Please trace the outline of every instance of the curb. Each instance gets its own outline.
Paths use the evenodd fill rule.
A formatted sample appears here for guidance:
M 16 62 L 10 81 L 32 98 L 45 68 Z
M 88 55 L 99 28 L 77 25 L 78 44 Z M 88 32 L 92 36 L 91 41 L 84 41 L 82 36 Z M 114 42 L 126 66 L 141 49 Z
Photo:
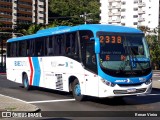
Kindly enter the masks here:
M 19 99 L 4 95 L 0 94 L 0 104 L 1 102 L 0 107 L 1 108 L 0 111 L 11 111 L 13 112 L 20 111 L 24 112 L 22 111 L 29 113 L 33 113 L 40 112 L 41 110 L 41 109 L 34 105 L 30 104 L 25 101 Z

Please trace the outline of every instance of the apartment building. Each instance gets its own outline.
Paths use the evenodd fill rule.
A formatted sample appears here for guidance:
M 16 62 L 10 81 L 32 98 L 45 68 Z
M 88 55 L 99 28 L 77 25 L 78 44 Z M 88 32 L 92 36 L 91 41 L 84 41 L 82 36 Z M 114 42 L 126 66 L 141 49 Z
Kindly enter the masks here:
M 48 0 L 0 0 L 0 21 L 1 27 L 0 27 L 2 30 L 13 29 L 16 25 L 21 24 L 25 24 L 34 23 L 38 24 L 42 23 L 43 24 L 48 24 Z
M 131 27 L 146 26 L 152 29 L 158 27 L 159 23 L 159 0 L 100 0 L 101 6 L 100 8 L 101 10 L 100 18 L 101 17 L 100 23 L 103 24 L 117 24 Z

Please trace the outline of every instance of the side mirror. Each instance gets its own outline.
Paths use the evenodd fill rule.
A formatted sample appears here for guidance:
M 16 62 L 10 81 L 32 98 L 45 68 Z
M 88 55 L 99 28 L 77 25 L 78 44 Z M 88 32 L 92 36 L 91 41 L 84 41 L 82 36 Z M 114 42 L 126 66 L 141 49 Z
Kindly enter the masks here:
M 95 41 L 95 53 L 98 54 L 100 53 L 100 43 L 99 38 L 96 38 Z

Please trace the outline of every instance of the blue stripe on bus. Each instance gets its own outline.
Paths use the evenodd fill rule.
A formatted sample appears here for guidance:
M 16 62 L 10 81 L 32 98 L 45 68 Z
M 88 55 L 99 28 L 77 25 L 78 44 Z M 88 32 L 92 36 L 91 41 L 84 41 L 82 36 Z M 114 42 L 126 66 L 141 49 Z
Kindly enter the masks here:
M 34 75 L 33 82 L 33 86 L 39 86 L 40 82 L 41 71 L 39 62 L 38 57 L 32 57 L 32 59 L 34 70 Z

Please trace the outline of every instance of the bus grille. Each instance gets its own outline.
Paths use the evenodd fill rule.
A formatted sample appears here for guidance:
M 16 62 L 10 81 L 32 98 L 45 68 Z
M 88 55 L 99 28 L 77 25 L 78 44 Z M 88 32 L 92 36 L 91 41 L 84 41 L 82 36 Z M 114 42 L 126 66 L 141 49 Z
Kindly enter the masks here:
M 140 89 L 136 89 L 136 91 L 134 92 L 127 92 L 127 90 L 115 90 L 113 91 L 115 95 L 116 94 L 131 94 L 138 93 L 142 93 L 146 91 L 146 88 L 142 88 Z
M 138 83 L 136 84 L 117 84 L 121 87 L 130 87 L 141 86 L 142 84 L 143 83 Z

